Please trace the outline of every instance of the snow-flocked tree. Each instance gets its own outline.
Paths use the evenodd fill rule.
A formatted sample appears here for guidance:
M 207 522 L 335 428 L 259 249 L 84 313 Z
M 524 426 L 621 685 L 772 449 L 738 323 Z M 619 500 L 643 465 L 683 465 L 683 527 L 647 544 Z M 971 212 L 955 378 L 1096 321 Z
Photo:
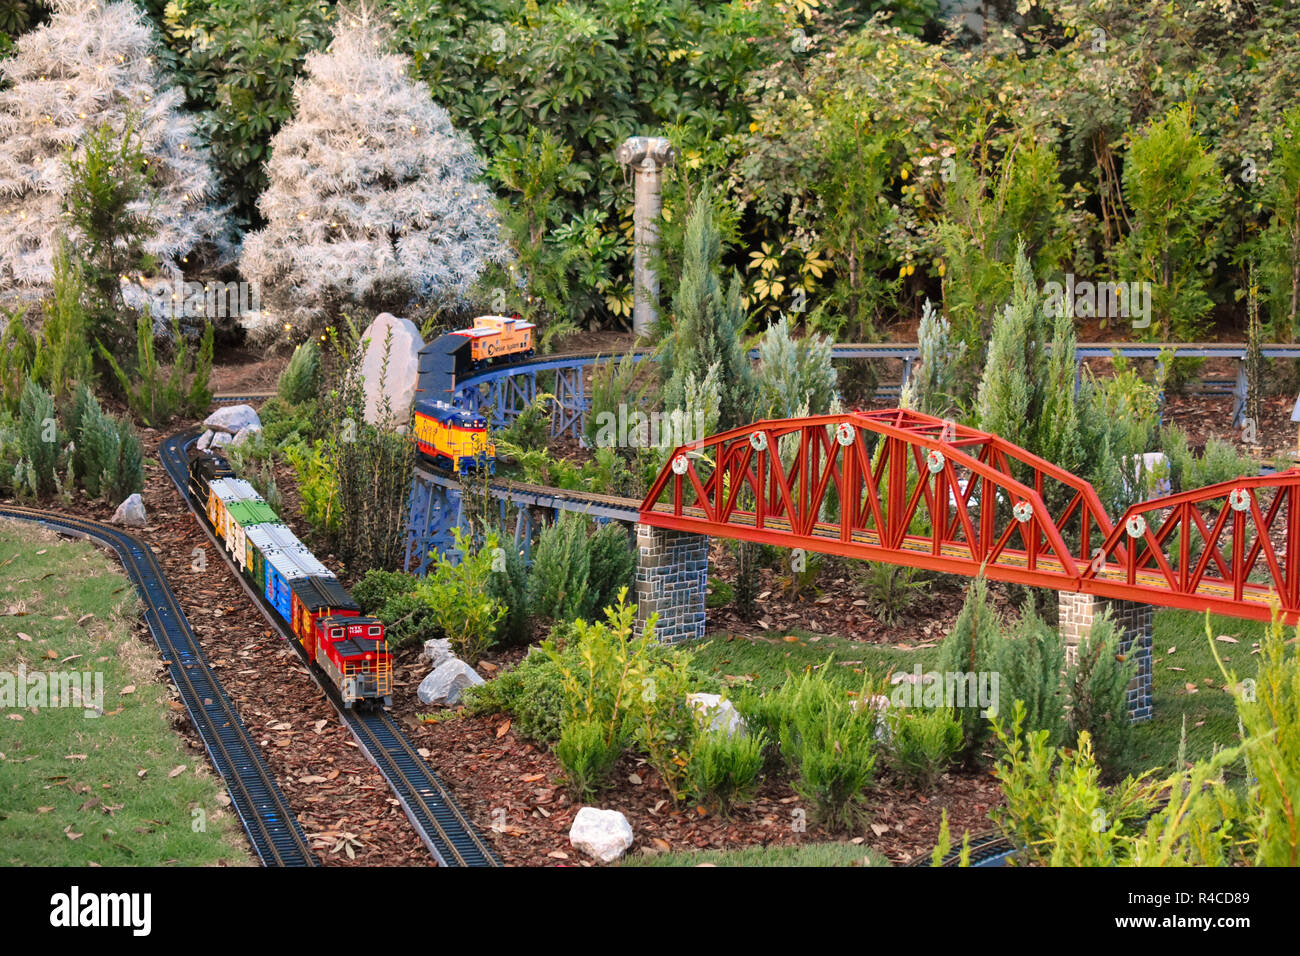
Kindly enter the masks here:
M 77 237 L 64 220 L 63 209 L 68 183 L 68 152 L 78 154 L 90 133 L 105 126 L 120 133 L 130 128 L 133 140 L 153 166 L 152 187 L 129 211 L 150 224 L 144 249 L 165 270 L 174 270 L 182 258 L 210 243 L 220 246 L 225 238 L 223 215 L 207 199 L 215 190 L 215 178 L 205 149 L 195 135 L 195 122 L 182 109 L 183 93 L 168 81 L 155 56 L 159 39 L 145 13 L 132 3 L 101 0 L 54 0 L 50 22 L 18 38 L 13 56 L 0 61 L 0 261 L 0 293 L 34 297 L 49 295 L 59 234 L 66 233 L 75 245 Z
M 277 323 L 311 326 L 346 308 L 400 311 L 414 302 L 449 304 L 462 303 L 487 263 L 508 260 L 489 188 L 482 181 L 483 166 L 468 137 L 453 129 L 448 111 L 433 102 L 427 89 L 411 79 L 409 59 L 388 52 L 383 30 L 366 11 L 343 11 L 328 50 L 309 55 L 294 91 L 295 113 L 271 141 L 267 188 L 257 204 L 268 224 L 245 239 L 240 269 L 260 290 L 264 317 L 260 332 L 274 332 Z

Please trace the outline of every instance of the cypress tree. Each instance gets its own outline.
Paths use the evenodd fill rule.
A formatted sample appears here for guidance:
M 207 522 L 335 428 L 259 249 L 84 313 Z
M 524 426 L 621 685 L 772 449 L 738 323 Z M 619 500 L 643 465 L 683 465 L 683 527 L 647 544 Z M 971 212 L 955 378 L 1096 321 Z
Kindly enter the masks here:
M 686 229 L 681 280 L 673 300 L 673 330 L 665 344 L 662 366 L 665 408 L 669 410 L 685 408 L 691 380 L 701 383 L 717 364 L 719 429 L 724 430 L 752 420 L 755 390 L 752 367 L 740 340 L 745 321 L 739 277 L 734 276 L 724 293 L 720 276 L 722 241 L 714 220 L 713 202 L 705 191 L 695 201 Z

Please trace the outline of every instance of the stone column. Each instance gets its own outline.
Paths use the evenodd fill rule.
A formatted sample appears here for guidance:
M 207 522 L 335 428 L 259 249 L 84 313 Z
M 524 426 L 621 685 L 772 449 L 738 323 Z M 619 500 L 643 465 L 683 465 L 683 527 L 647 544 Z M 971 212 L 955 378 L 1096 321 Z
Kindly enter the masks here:
M 1059 592 L 1059 629 L 1065 645 L 1067 663 L 1074 663 L 1081 640 L 1090 634 L 1094 620 L 1108 607 L 1118 632 L 1120 651 L 1136 662 L 1136 672 L 1128 688 L 1128 714 L 1131 722 L 1146 721 L 1153 716 L 1152 691 L 1152 633 L 1153 607 L 1147 604 L 1099 597 L 1084 593 Z
M 638 606 L 638 624 L 644 624 L 653 612 L 658 614 L 656 634 L 661 643 L 670 643 L 703 637 L 705 629 L 705 608 L 708 573 L 708 537 L 697 534 L 656 528 L 642 524 L 636 524 L 637 551 L 636 598 Z
M 659 224 L 662 203 L 661 194 L 662 169 L 676 154 L 667 138 L 632 136 L 617 148 L 616 157 L 620 163 L 631 168 L 635 178 L 634 233 L 634 297 L 633 330 L 638 338 L 647 338 L 652 334 L 658 313 L 658 277 L 651 263 L 659 242 Z

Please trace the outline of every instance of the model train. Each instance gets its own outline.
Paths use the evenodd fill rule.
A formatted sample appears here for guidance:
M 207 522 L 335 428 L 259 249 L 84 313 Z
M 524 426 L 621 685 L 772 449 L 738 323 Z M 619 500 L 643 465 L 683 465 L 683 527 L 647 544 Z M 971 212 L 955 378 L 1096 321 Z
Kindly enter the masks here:
M 226 459 L 212 452 L 192 450 L 189 465 L 189 495 L 239 569 L 263 597 L 267 606 L 285 623 L 312 663 L 316 664 L 338 690 L 345 706 L 392 706 L 392 657 L 387 646 L 383 621 L 364 615 L 334 574 L 324 567 L 247 482 L 237 478 Z
M 535 351 L 535 325 L 517 316 L 484 315 L 476 318 L 471 328 L 448 332 L 421 349 L 415 416 L 415 434 L 419 453 L 458 474 L 467 470 L 494 469 L 495 450 L 488 439 L 486 418 L 450 404 L 458 380 L 483 369 L 531 357 Z

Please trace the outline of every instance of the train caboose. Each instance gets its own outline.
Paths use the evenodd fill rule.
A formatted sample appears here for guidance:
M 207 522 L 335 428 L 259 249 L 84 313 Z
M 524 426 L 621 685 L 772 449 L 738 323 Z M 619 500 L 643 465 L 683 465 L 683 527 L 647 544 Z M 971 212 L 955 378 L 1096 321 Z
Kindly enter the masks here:
M 470 357 L 473 364 L 477 367 L 530 356 L 534 353 L 535 324 L 516 317 L 493 315 L 476 316 L 472 328 L 454 331 L 448 334 L 468 339 L 471 343 Z

